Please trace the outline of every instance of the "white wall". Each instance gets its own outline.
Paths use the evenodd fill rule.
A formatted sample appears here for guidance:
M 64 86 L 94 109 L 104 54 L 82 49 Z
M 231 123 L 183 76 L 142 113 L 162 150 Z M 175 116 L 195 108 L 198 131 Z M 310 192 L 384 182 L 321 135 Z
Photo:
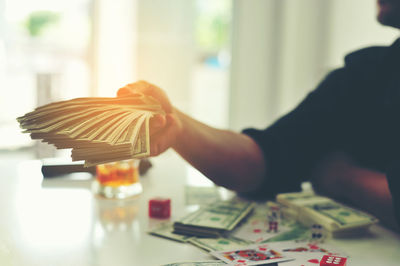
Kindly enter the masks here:
M 115 1 L 103 0 L 95 0 L 94 13 L 94 26 L 93 28 L 94 34 L 93 47 L 94 45 L 93 58 L 93 67 L 94 71 L 93 84 L 94 88 L 92 94 L 98 95 L 103 97 L 107 96 L 112 97 L 116 96 L 117 89 L 128 83 L 136 79 L 136 45 L 137 23 L 136 17 L 137 15 L 137 0 L 119 0 L 117 5 Z
M 361 47 L 378 44 L 390 44 L 399 34 L 397 30 L 379 25 L 375 18 L 376 8 L 375 0 L 303 0 L 299 1 L 291 0 L 234 0 L 234 21 L 231 78 L 230 117 L 230 128 L 237 130 L 250 126 L 263 128 L 298 104 L 310 90 L 314 89 L 323 76 L 330 70 L 343 64 L 343 55 Z
M 193 25 L 194 21 L 194 1 L 180 0 L 138 0 L 138 29 L 137 68 L 137 78 L 147 80 L 165 89 L 172 102 L 180 108 L 186 111 L 189 109 L 190 99 L 190 91 L 192 70 L 194 59 L 194 29 Z
M 329 36 L 330 42 L 329 51 L 327 55 L 327 64 L 334 66 L 341 65 L 343 56 L 352 51 L 364 47 L 374 45 L 388 45 L 392 43 L 395 38 L 399 37 L 399 30 L 379 24 L 376 19 L 377 8 L 376 7 L 376 0 L 330 0 L 332 6 L 330 23 Z
M 230 127 L 234 129 L 238 129 L 244 126 L 261 126 L 265 124 L 265 120 L 273 113 L 276 107 L 273 101 L 265 101 L 265 99 L 270 99 L 275 98 L 274 90 L 270 88 L 276 88 L 276 65 L 278 62 L 276 52 L 279 44 L 277 40 L 279 34 L 273 26 L 274 22 L 277 18 L 278 8 L 277 1 L 247 0 L 245 1 L 234 1 L 233 10 L 232 56 L 230 95 Z
M 323 77 L 324 71 L 321 66 L 327 53 L 328 38 L 326 37 L 327 31 L 330 5 L 329 1 L 311 0 L 294 1 L 292 0 L 286 0 L 282 2 L 281 12 L 278 21 L 275 25 L 278 29 L 281 35 L 278 54 L 279 67 L 277 75 L 277 85 L 274 89 L 278 92 L 275 93 L 277 105 L 274 111 L 274 118 L 292 109 L 294 104 L 304 97 L 307 92 L 317 84 L 315 83 Z

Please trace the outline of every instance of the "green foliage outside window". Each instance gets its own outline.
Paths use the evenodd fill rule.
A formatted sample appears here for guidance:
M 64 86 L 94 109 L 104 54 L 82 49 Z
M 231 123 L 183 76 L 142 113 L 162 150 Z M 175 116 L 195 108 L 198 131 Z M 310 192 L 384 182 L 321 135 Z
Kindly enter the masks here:
M 217 1 L 211 0 L 206 1 L 202 0 L 197 1 L 198 9 L 196 24 L 196 41 L 199 46 L 203 49 L 211 51 L 217 51 L 225 47 L 229 44 L 230 33 L 231 29 L 231 0 L 221 0 Z
M 59 14 L 54 12 L 48 11 L 35 11 L 29 15 L 26 21 L 25 25 L 30 35 L 30 36 L 37 37 L 35 36 L 40 36 L 47 27 L 58 22 L 59 18 Z

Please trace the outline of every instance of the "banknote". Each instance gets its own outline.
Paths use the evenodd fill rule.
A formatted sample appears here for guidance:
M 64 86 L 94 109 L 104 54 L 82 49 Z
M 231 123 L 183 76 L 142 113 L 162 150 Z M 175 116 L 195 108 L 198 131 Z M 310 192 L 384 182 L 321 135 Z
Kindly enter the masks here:
M 287 225 L 283 225 L 282 223 L 278 225 L 277 231 L 269 230 L 269 224 L 268 220 L 264 218 L 265 219 L 252 219 L 247 223 L 242 225 L 235 231 L 234 236 L 241 239 L 249 241 L 255 243 L 260 243 L 272 238 L 280 234 L 283 234 L 291 229 Z
M 251 244 L 251 242 L 247 241 L 237 238 L 230 236 L 232 237 L 220 238 L 198 238 L 194 237 L 188 240 L 188 242 L 198 247 L 207 251 L 207 252 L 216 251 L 220 251 L 224 250 L 235 249 L 243 246 L 247 246 Z
M 321 202 L 329 201 L 329 198 L 317 195 L 312 192 L 305 192 L 307 193 L 300 192 L 296 192 L 294 193 L 286 193 L 278 194 L 276 197 L 277 202 L 283 204 L 284 206 L 291 207 L 295 209 L 297 209 L 307 204 Z
M 293 224 L 287 225 L 290 229 L 287 231 L 265 240 L 259 243 L 277 242 L 279 241 L 300 240 L 306 240 L 310 239 L 311 235 L 311 232 L 310 227 L 305 226 L 300 223 L 296 222 L 291 223 Z
M 303 207 L 302 214 L 300 214 L 300 220 L 302 216 L 307 216 L 313 220 L 324 226 L 324 228 L 330 231 L 336 231 L 368 226 L 379 221 L 376 218 L 366 213 L 346 206 L 332 201 L 324 202 L 306 205 Z
M 51 103 L 37 108 L 33 111 L 17 119 L 25 133 L 30 133 L 32 139 L 40 139 L 44 142 L 55 145 L 59 149 L 72 148 L 71 156 L 73 161 L 85 160 L 85 166 L 89 166 L 133 158 L 141 158 L 150 155 L 150 142 L 149 121 L 152 116 L 164 113 L 160 103 L 153 98 L 142 94 L 133 94 L 125 97 L 107 98 L 93 97 L 81 98 Z
M 378 222 L 376 218 L 366 213 L 337 202 L 327 197 L 320 196 L 312 193 L 285 193 L 277 195 L 277 201 L 282 204 L 293 210 L 292 215 L 302 223 L 307 226 L 314 224 L 322 225 L 324 229 L 330 232 L 337 232 L 349 230 L 356 230 L 369 227 L 369 226 Z
M 246 220 L 231 234 L 238 238 L 255 243 L 259 243 L 283 233 L 290 230 L 289 224 L 287 220 L 283 218 L 279 210 L 276 214 L 277 230 L 271 230 L 272 222 L 270 214 L 272 208 L 274 207 L 280 209 L 282 208 L 277 204 L 272 202 L 268 202 L 265 204 L 257 204 L 254 211 L 253 211 Z
M 218 201 L 203 207 L 196 211 L 182 218 L 174 223 L 174 232 L 180 234 L 184 234 L 197 236 L 212 237 L 216 237 L 233 229 L 253 210 L 255 203 L 250 202 L 234 198 L 234 199 L 223 201 Z
M 162 237 L 180 242 L 188 242 L 192 237 L 184 235 L 174 234 L 173 231 L 174 231 L 172 223 L 168 222 L 164 223 L 162 223 L 158 225 L 154 228 L 148 231 L 148 233 L 154 235 Z

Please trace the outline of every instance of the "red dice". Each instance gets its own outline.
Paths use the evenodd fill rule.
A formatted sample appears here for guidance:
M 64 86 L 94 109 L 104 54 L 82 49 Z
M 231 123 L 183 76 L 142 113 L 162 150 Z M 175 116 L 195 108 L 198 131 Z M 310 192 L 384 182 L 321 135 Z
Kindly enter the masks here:
M 346 264 L 347 258 L 334 256 L 330 255 L 324 255 L 320 262 L 320 266 L 334 266 L 332 265 L 339 266 L 346 266 Z
M 149 200 L 149 216 L 152 218 L 161 218 L 166 219 L 164 218 L 169 218 L 171 213 L 171 206 L 170 202 L 171 202 L 169 198 L 154 198 Z

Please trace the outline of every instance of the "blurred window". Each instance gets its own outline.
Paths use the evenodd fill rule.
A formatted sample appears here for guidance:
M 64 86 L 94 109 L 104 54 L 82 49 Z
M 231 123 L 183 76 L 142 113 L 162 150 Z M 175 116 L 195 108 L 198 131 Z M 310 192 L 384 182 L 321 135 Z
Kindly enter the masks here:
M 167 1 L 161 0 L 120 0 L 118 4 L 105 0 L 0 0 L 0 156 L 5 151 L 27 147 L 36 158 L 51 157 L 57 155 L 53 146 L 31 141 L 28 134 L 22 134 L 15 118 L 41 105 L 60 100 L 88 96 L 114 96 L 117 88 L 137 79 L 145 79 L 166 89 L 173 103 L 186 112 L 207 123 L 219 127 L 228 127 L 228 117 L 231 33 L 232 23 L 232 0 L 171 0 Z
M 27 134 L 21 134 L 15 119 L 36 107 L 53 101 L 77 97 L 88 96 L 91 91 L 91 48 L 92 32 L 91 28 L 93 0 L 37 0 L 33 1 L 27 0 L 0 0 L 0 60 L 0 80 L 1 86 L 0 95 L 0 149 L 13 149 L 25 146 L 33 146 Z M 52 154 L 43 154 L 44 157 Z
M 197 59 L 194 67 L 192 95 L 193 106 L 191 111 L 195 117 L 213 126 L 222 127 L 228 127 L 229 97 L 229 82 L 231 50 L 232 4 L 232 0 L 222 0 L 218 1 L 208 0 L 196 0 L 195 38 L 195 50 Z

